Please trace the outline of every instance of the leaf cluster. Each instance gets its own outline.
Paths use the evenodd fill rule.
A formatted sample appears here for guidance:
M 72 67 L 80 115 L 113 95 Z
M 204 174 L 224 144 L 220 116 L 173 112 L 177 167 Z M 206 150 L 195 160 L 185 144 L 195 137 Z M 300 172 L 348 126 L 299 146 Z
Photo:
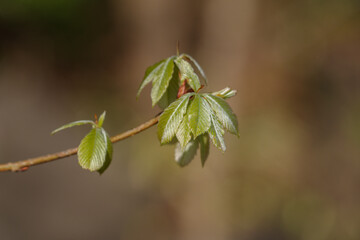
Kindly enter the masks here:
M 221 97 L 208 93 L 201 94 L 197 93 L 187 93 L 175 101 L 166 108 L 160 117 L 158 127 L 158 137 L 161 144 L 167 144 L 172 142 L 175 136 L 177 141 L 177 145 L 175 151 L 175 159 L 181 167 L 187 165 L 194 157 L 199 146 L 202 165 L 204 165 L 209 153 L 209 139 L 211 139 L 212 143 L 223 152 L 227 149 L 224 140 L 224 136 L 225 130 L 233 134 L 238 135 L 238 127 L 237 118 L 226 101 Z
M 172 56 L 157 63 L 147 68 L 144 78 L 138 90 L 138 96 L 146 85 L 152 82 L 151 98 L 153 107 L 157 104 L 164 110 L 160 117 L 158 127 L 158 137 L 161 145 L 176 142 L 175 157 L 175 161 L 181 166 L 187 165 L 193 158 L 196 154 L 198 148 L 200 147 L 201 160 L 203 167 L 209 153 L 209 138 L 217 148 L 224 152 L 226 148 L 224 137 L 225 130 L 233 134 L 238 135 L 238 127 L 237 118 L 226 101 L 224 100 L 235 95 L 237 91 L 226 88 L 214 93 L 206 93 L 200 94 L 199 92 L 207 83 L 207 79 L 203 70 L 194 58 L 186 54 L 176 56 Z M 201 85 L 202 81 L 205 85 Z
M 199 91 L 202 87 L 201 81 L 207 85 L 207 79 L 202 68 L 200 66 L 195 59 L 186 54 L 184 54 L 177 56 L 172 56 L 157 63 L 147 68 L 142 82 L 138 90 L 137 98 L 147 84 L 152 83 L 151 98 L 153 107 L 158 104 L 160 108 L 164 109 L 177 99 L 180 86 L 184 84 L 188 85 L 195 92 Z M 201 74 L 201 79 L 196 75 L 194 68 Z

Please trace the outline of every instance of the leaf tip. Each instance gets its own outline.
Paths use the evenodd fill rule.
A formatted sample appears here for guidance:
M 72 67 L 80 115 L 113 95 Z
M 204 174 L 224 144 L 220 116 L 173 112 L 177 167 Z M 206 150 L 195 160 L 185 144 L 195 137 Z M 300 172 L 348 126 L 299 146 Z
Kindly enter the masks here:
M 100 127 L 102 127 L 103 124 L 106 116 L 106 111 L 105 111 L 100 115 L 99 120 L 97 125 Z

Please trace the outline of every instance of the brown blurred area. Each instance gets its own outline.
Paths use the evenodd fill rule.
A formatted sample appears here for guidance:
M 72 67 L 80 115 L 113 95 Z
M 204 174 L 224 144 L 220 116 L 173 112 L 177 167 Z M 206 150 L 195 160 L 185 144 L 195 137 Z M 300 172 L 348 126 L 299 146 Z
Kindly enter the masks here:
M 175 164 L 172 146 L 159 147 L 155 127 L 115 145 L 112 165 L 103 176 L 82 170 L 74 157 L 31 168 L 26 173 L 0 173 L 0 239 L 157 239 L 328 240 L 360 240 L 360 2 L 356 0 L 332 0 L 276 1 L 254 0 L 197 1 L 65 0 L 1 0 L 0 8 L 0 162 L 5 163 L 54 152 L 76 146 L 87 131 L 86 127 L 72 129 L 51 137 L 50 132 L 64 123 L 90 118 L 106 109 L 107 118 L 104 126 L 112 136 L 154 117 L 160 110 L 151 108 L 148 86 L 137 102 L 135 95 L 147 66 L 176 53 L 176 42 L 180 41 L 180 51 L 194 56 L 204 69 L 209 79 L 209 86 L 203 91 L 216 91 L 227 86 L 238 89 L 238 95 L 228 101 L 239 119 L 240 138 L 226 135 L 227 150 L 224 154 L 212 147 L 207 165 L 202 169 L 198 155 L 188 167 L 180 168 Z

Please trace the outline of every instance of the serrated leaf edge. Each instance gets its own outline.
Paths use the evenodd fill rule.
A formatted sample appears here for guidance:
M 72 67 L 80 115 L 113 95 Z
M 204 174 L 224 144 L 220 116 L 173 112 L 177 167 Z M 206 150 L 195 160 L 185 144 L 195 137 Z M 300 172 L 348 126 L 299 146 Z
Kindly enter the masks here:
M 210 120 L 211 111 L 210 106 L 207 101 L 201 94 L 195 94 L 195 96 L 191 103 L 189 105 L 188 114 L 189 118 L 188 122 L 190 126 L 189 126 L 193 134 L 194 138 L 208 131 L 211 125 L 211 118 Z M 199 123 L 200 125 L 202 119 L 204 120 L 203 122 L 207 123 L 207 127 L 205 124 L 205 128 L 201 131 L 199 131 Z M 191 126 L 192 120 L 192 116 L 193 116 L 196 115 L 197 117 L 196 122 L 196 126 Z M 193 107 L 193 105 L 195 109 L 197 107 L 198 111 L 193 114 L 191 111 Z M 198 106 L 195 106 L 196 102 L 197 100 L 198 102 Z
M 221 126 L 219 122 L 215 122 L 219 120 L 217 120 L 215 115 L 213 113 L 211 117 L 212 124 L 209 130 L 209 135 L 214 145 L 223 152 L 227 151 L 226 150 L 226 146 L 223 137 L 223 132 L 221 128 Z M 217 141 L 219 141 L 219 144 L 221 145 L 218 145 Z
M 166 59 L 166 60 L 162 65 L 162 67 L 157 71 L 161 71 L 162 70 L 161 76 L 153 81 L 153 87 L 151 91 L 152 104 L 153 108 L 159 101 L 163 95 L 164 95 L 168 88 L 174 72 L 174 61 L 173 63 L 174 58 L 173 56 Z M 167 72 L 167 69 L 172 62 L 172 67 L 170 76 L 164 81 L 163 81 L 165 77 L 165 73 Z M 165 84 L 165 86 L 160 94 L 155 94 L 160 88 L 162 84 Z
M 169 105 L 164 111 L 161 115 L 159 120 L 158 127 L 158 136 L 160 140 L 161 144 L 165 144 L 171 141 L 172 139 L 175 135 L 178 127 L 182 120 L 184 115 L 186 112 L 189 100 L 189 98 L 195 93 L 187 93 Z M 171 129 L 171 131 L 170 135 L 168 134 L 163 134 L 168 131 L 169 125 L 169 121 L 175 116 L 174 113 L 179 110 L 180 107 L 182 107 L 180 115 L 180 119 L 178 124 L 174 124 L 176 126 L 169 126 L 175 129 Z M 164 124 L 162 123 L 164 120 L 163 118 L 169 109 L 169 108 L 174 107 L 172 106 L 176 104 L 179 104 L 176 108 L 172 110 L 172 112 L 170 116 Z M 164 126 L 162 130 L 162 125 L 164 125 Z
M 140 94 L 147 84 L 148 84 L 153 81 L 154 76 L 159 70 L 166 60 L 167 59 L 164 59 L 150 66 L 146 69 L 144 78 L 141 83 L 138 90 L 137 95 L 137 99 L 140 95 Z M 157 65 L 150 73 L 146 76 L 147 70 L 154 66 Z
M 203 94 L 210 105 L 217 118 L 221 123 L 226 130 L 233 134 L 237 136 L 239 136 L 238 129 L 238 123 L 236 115 L 233 112 L 229 104 L 223 99 L 221 97 L 215 96 L 211 94 Z M 216 100 L 221 101 L 228 109 L 228 111 L 221 106 Z

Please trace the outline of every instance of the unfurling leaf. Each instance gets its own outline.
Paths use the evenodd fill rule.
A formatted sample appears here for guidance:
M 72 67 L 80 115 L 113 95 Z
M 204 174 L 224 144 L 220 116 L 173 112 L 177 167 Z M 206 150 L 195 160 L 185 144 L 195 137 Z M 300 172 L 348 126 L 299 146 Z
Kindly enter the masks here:
M 206 100 L 200 95 L 196 94 L 189 107 L 187 115 L 188 115 L 189 121 L 189 126 L 195 138 L 209 129 L 211 124 L 211 118 L 210 120 L 211 111 L 210 107 Z
M 77 121 L 69 123 L 58 128 L 51 133 L 52 135 L 62 130 L 76 126 L 85 125 L 85 124 L 89 124 L 93 125 L 94 128 L 96 126 L 95 122 L 88 120 L 79 120 L 81 121 Z
M 225 88 L 219 91 L 211 93 L 213 95 L 220 97 L 224 99 L 227 99 L 232 97 L 236 95 L 237 91 L 235 90 L 233 90 L 228 87 Z
M 177 146 L 176 144 L 175 153 L 175 160 L 178 164 L 179 166 L 183 167 L 190 163 L 196 154 L 198 147 L 198 141 L 194 140 L 193 140 L 189 142 L 183 150 L 178 142 Z
M 184 115 L 186 112 L 189 99 L 193 94 L 194 93 L 189 93 L 184 95 L 180 98 L 168 106 L 161 115 L 159 120 L 158 127 L 158 136 L 161 143 L 162 144 L 164 144 L 170 142 L 175 135 L 176 132 L 182 120 Z
M 205 82 L 206 85 L 208 85 L 208 81 L 204 71 L 203 70 L 196 60 L 194 58 L 187 54 L 182 54 L 182 56 L 184 56 L 190 60 L 193 65 L 195 65 L 196 68 L 200 73 Z
M 224 152 L 225 152 L 226 148 L 226 146 L 223 138 L 224 132 L 221 125 L 218 120 L 217 120 L 215 115 L 212 115 L 211 118 L 211 126 L 209 130 L 209 134 L 212 141 L 215 146 Z
M 174 71 L 174 66 L 173 57 L 170 57 L 161 65 L 158 71 L 154 74 L 153 83 L 153 87 L 151 92 L 152 106 L 155 106 L 158 101 L 159 101 L 166 91 L 168 87 Z
M 104 111 L 99 118 L 98 122 L 98 126 L 101 127 L 102 127 L 103 123 L 105 119 L 106 113 L 106 111 Z
M 210 94 L 206 94 L 205 97 L 208 101 L 213 111 L 215 112 L 216 116 L 222 124 L 226 130 L 238 136 L 238 124 L 236 116 L 232 111 L 230 107 L 226 101 L 219 97 Z
M 208 134 L 203 134 L 198 137 L 198 140 L 200 144 L 201 161 L 203 168 L 204 166 L 206 161 L 208 157 L 209 153 L 210 146 L 209 141 L 210 141 L 209 136 Z
M 101 174 L 104 170 L 103 167 L 106 162 L 105 168 L 109 165 L 112 157 L 112 148 L 110 140 L 106 133 L 104 129 L 97 127 L 91 130 L 82 140 L 79 146 L 78 151 L 78 158 L 80 166 L 91 171 L 99 171 Z M 107 159 L 108 161 L 106 164 Z
M 201 84 L 199 79 L 197 75 L 189 62 L 185 60 L 180 56 L 174 60 L 176 62 L 175 63 L 179 69 L 181 74 L 181 80 L 183 83 L 186 79 L 190 87 L 196 92 L 201 88 Z

